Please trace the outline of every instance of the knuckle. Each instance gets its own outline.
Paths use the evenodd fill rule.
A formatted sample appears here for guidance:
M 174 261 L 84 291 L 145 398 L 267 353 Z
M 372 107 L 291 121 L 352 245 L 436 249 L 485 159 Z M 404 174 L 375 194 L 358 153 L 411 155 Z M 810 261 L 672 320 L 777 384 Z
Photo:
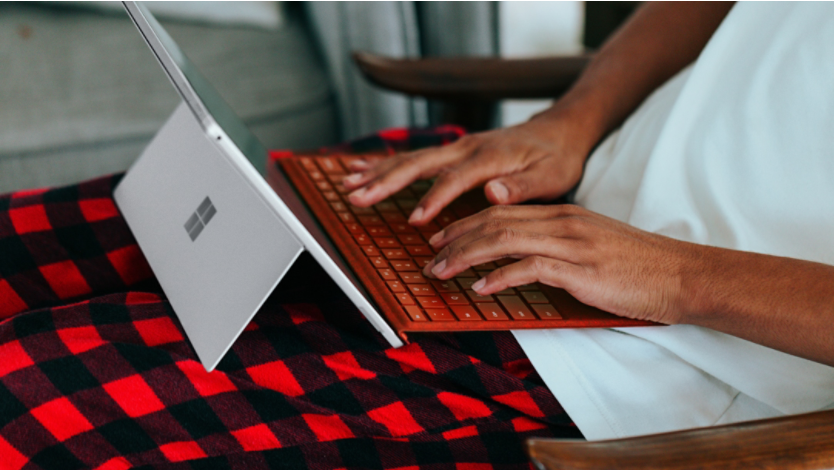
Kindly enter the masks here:
M 547 262 L 545 258 L 541 256 L 532 256 L 528 258 L 527 257 L 527 261 L 533 271 L 539 273 L 544 272 L 547 267 Z
M 575 204 L 562 204 L 558 206 L 562 215 L 579 215 L 584 213 L 585 209 Z
M 479 228 L 479 232 L 482 234 L 487 234 L 497 232 L 504 228 L 504 224 L 501 220 L 487 219 Z
M 494 206 L 491 206 L 484 211 L 485 215 L 490 219 L 497 219 L 502 218 L 506 215 L 507 209 L 505 206 L 498 205 Z
M 569 217 L 561 220 L 561 222 L 563 229 L 567 234 L 572 235 L 577 235 L 583 233 L 585 228 L 585 223 L 582 219 L 575 217 Z
M 510 227 L 503 227 L 496 232 L 496 239 L 499 244 L 504 245 L 508 245 L 513 243 L 518 237 L 518 232 Z

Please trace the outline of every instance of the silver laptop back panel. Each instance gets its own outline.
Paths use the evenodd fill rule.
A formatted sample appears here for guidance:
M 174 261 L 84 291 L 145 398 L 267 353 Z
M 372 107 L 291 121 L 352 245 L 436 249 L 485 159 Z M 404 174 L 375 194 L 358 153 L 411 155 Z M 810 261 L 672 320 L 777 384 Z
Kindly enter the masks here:
M 115 200 L 143 251 L 204 366 L 210 371 L 214 368 L 303 250 L 307 249 L 372 324 L 395 348 L 404 344 L 364 295 L 360 284 L 308 211 L 288 181 L 278 182 L 279 198 L 245 157 L 253 155 L 255 161 L 264 148 L 189 61 L 147 10 L 134 2 L 125 2 L 125 8 L 183 99 L 182 103 L 128 172 L 114 193 Z

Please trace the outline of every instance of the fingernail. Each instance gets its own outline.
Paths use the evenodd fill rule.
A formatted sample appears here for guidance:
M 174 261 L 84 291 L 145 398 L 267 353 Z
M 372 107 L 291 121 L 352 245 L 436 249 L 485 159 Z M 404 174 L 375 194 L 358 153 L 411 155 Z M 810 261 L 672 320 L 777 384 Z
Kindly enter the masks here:
M 447 264 L 445 259 L 438 263 L 433 267 L 431 271 L 434 275 L 438 275 L 445 269 L 446 265 Z
M 430 273 L 435 265 L 437 260 L 433 259 L 429 261 L 424 269 L 425 271 Z
M 366 187 L 362 187 L 362 188 L 356 190 L 350 193 L 348 196 L 349 199 L 362 198 L 365 194 L 367 192 L 367 188 Z
M 409 218 L 408 222 L 410 223 L 414 223 L 419 221 L 422 219 L 424 211 L 422 207 L 417 207 L 413 212 Z
M 348 185 L 356 184 L 360 181 L 362 177 L 362 173 L 354 173 L 344 178 L 342 182 L 345 184 L 350 184 Z
M 497 202 L 503 203 L 508 200 L 509 193 L 507 187 L 503 184 L 497 181 L 493 181 L 488 184 L 493 195 Z
M 442 230 L 441 231 L 434 234 L 429 240 L 430 245 L 434 245 L 440 242 L 444 237 L 444 231 Z
M 486 279 L 485 278 L 481 278 L 481 279 L 472 284 L 472 286 L 471 286 L 473 290 L 477 291 L 484 287 L 486 283 Z

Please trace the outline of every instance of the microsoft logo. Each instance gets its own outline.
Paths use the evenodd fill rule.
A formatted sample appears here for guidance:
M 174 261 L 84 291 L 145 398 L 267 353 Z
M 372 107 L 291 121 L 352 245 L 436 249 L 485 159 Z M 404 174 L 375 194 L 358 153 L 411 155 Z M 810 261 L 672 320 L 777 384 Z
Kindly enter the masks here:
M 197 209 L 187 221 L 184 226 L 184 227 L 193 242 L 215 214 L 217 211 L 208 196 L 207 196 L 198 207 Z

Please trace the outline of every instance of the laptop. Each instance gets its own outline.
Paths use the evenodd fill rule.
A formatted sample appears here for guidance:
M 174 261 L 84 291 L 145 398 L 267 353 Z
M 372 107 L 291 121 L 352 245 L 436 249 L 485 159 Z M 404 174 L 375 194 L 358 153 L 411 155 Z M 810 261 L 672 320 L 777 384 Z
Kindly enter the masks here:
M 350 206 L 341 179 L 352 156 L 296 155 L 269 163 L 267 182 L 249 161 L 264 161 L 266 150 L 188 59 L 148 10 L 136 2 L 123 2 L 127 12 L 183 100 L 115 188 L 114 199 L 153 270 L 200 361 L 208 371 L 213 370 L 302 252 L 307 251 L 390 345 L 399 348 L 415 334 L 429 332 L 547 328 L 638 326 L 652 323 L 621 318 L 580 303 L 564 291 L 536 284 L 481 297 L 469 288 L 474 281 L 506 261 L 476 266 L 448 282 L 426 279 L 420 272 L 434 254 L 426 239 L 443 226 L 487 207 L 487 201 L 472 192 L 457 200 L 431 224 L 417 228 L 407 225 L 407 215 L 431 184 L 423 180 L 369 209 Z

